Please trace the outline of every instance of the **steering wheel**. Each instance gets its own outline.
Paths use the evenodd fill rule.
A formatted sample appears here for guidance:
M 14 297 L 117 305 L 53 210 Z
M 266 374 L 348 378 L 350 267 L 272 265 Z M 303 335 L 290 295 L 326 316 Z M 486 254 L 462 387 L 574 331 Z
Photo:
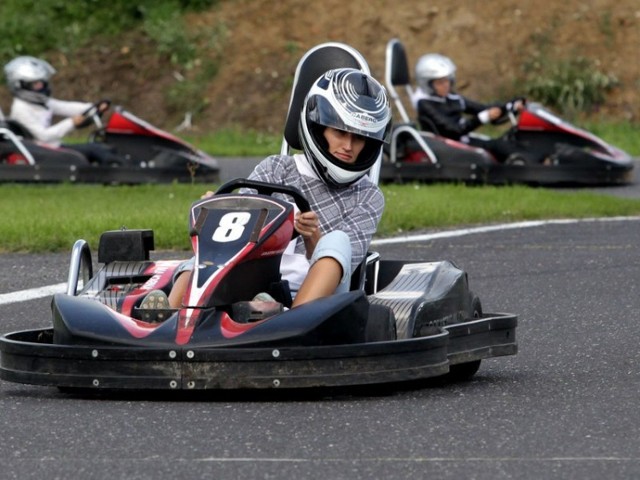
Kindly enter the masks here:
M 287 195 L 293 198 L 294 202 L 301 212 L 307 212 L 311 210 L 309 203 L 307 200 L 297 188 L 258 181 L 239 178 L 228 182 L 219 187 L 215 194 L 221 194 L 230 193 L 239 188 L 248 188 L 256 190 L 260 194 L 267 195 L 271 195 L 274 193 L 279 193 Z
M 222 185 L 214 194 L 221 194 L 230 193 L 239 188 L 249 188 L 255 190 L 260 194 L 271 196 L 274 193 L 280 193 L 292 197 L 296 205 L 301 212 L 309 212 L 311 208 L 307 200 L 297 188 L 287 186 L 246 179 L 239 178 L 230 181 Z M 294 228 L 291 239 L 298 238 L 299 233 Z
M 78 128 L 83 128 L 88 126 L 93 123 L 99 131 L 101 129 L 104 127 L 101 118 L 105 111 L 110 107 L 111 101 L 105 99 L 94 103 L 87 109 L 81 115 L 85 118 L 78 126 Z M 106 103 L 106 108 L 101 109 L 100 107 Z
M 505 106 L 506 113 L 513 127 L 516 127 L 518 122 L 518 117 L 521 112 L 515 108 L 518 101 L 522 102 L 523 108 L 526 108 L 526 98 L 515 98 L 507 103 Z

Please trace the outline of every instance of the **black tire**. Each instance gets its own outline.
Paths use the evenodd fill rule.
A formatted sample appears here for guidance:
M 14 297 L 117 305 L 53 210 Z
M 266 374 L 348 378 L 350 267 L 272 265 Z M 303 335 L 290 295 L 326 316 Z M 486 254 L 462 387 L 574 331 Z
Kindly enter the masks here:
M 367 343 L 372 342 L 389 341 L 396 340 L 396 320 L 392 309 L 386 306 L 377 304 L 371 304 L 369 307 L 369 315 L 367 321 L 365 332 L 365 340 Z
M 515 154 L 509 155 L 507 159 L 504 161 L 505 165 L 523 167 L 527 165 L 527 160 L 520 154 Z
M 474 360 L 474 361 L 453 365 L 450 366 L 450 370 L 445 376 L 446 381 L 451 382 L 457 382 L 469 380 L 477 373 L 481 364 L 481 360 Z M 481 301 L 478 296 L 473 295 L 471 305 L 470 320 L 473 320 L 481 318 L 483 313 Z
M 471 309 L 471 313 L 470 318 L 475 320 L 481 318 L 483 314 L 483 311 L 481 301 L 479 297 L 475 295 L 472 296 Z
M 450 366 L 450 371 L 445 375 L 447 382 L 459 382 L 468 380 L 472 378 L 477 372 L 481 364 L 481 360 L 475 360 L 475 361 L 453 365 Z

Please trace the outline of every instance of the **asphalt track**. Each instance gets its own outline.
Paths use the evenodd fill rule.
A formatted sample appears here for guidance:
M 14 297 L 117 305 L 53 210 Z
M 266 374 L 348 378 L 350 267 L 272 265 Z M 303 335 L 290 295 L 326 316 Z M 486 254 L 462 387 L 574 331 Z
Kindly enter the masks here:
M 375 246 L 384 258 L 434 260 L 451 259 L 468 272 L 472 288 L 481 296 L 486 311 L 519 313 L 519 355 L 485 361 L 471 382 L 449 385 L 430 382 L 396 389 L 230 394 L 75 397 L 50 388 L 0 382 L 0 453 L 2 478 L 94 479 L 129 478 L 284 478 L 327 479 L 414 478 L 623 479 L 640 477 L 639 338 L 640 252 L 637 245 L 640 219 L 550 224 Z M 0 294 L 66 282 L 68 254 L 52 255 L 0 255 Z M 49 325 L 49 297 L 1 305 L 0 327 L 3 332 Z

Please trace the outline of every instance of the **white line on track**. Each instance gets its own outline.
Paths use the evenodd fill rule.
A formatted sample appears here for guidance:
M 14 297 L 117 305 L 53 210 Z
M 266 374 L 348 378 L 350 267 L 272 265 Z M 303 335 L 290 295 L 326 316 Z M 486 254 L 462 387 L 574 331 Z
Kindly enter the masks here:
M 61 283 L 59 284 L 51 285 L 3 294 L 0 294 L 0 305 L 15 303 L 41 298 L 66 291 L 66 283 Z
M 446 238 L 451 238 L 475 234 L 543 226 L 557 224 L 570 224 L 586 222 L 640 221 L 640 216 L 626 217 L 591 218 L 581 219 L 566 219 L 531 221 L 510 223 L 469 228 L 438 232 L 418 235 L 400 236 L 391 238 L 372 240 L 372 246 L 414 242 L 428 241 Z M 66 290 L 66 283 L 57 284 L 8 293 L 0 294 L 0 305 L 15 303 L 32 300 L 63 292 Z
M 632 216 L 630 217 L 618 217 L 596 218 L 574 219 L 563 219 L 532 221 L 518 222 L 506 224 L 500 224 L 438 232 L 420 235 L 400 236 L 389 238 L 373 240 L 371 245 L 385 245 L 390 244 L 426 241 L 445 238 L 450 238 L 474 234 L 517 229 L 537 227 L 545 225 L 562 224 L 571 224 L 585 222 L 601 222 L 624 221 L 636 221 L 640 220 L 640 216 Z
M 438 463 L 480 463 L 499 462 L 536 463 L 560 462 L 564 463 L 575 462 L 637 462 L 640 458 L 631 456 L 595 456 L 591 457 L 422 457 L 414 458 L 392 457 L 350 458 L 304 458 L 240 457 L 216 457 L 188 458 L 189 462 L 236 462 L 240 463 L 247 462 L 254 463 L 258 462 L 269 463 L 303 463 L 307 462 L 314 463 L 365 463 L 369 462 L 404 463 L 425 463 L 429 462 Z

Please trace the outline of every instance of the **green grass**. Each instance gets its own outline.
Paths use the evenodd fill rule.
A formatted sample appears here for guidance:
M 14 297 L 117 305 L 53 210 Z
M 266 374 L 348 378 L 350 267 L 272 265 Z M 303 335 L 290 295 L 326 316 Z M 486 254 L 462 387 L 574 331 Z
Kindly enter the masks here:
M 271 155 L 280 151 L 282 136 L 272 135 L 254 131 L 243 131 L 239 129 L 227 129 L 217 131 L 206 135 L 198 136 L 181 135 L 182 138 L 196 146 L 200 149 L 214 156 L 253 156 L 258 157 Z
M 186 250 L 190 248 L 187 226 L 188 211 L 192 202 L 198 199 L 208 186 L 183 184 L 138 186 L 56 185 L 0 185 L 0 210 L 3 220 L 0 224 L 0 252 L 44 252 L 69 251 L 76 239 L 84 238 L 95 252 L 100 235 L 103 231 L 123 228 L 149 228 L 154 230 L 156 250 Z M 504 187 L 467 187 L 460 185 L 389 185 L 382 187 L 387 203 L 377 237 L 428 229 L 533 219 L 596 217 L 626 215 L 640 215 L 640 200 L 618 198 L 584 192 L 560 191 L 520 186 Z
M 386 200 L 386 209 L 379 232 L 384 235 L 428 228 L 558 218 L 580 218 L 636 215 L 640 214 L 640 199 L 622 199 L 607 195 L 601 195 L 585 192 L 554 190 L 521 186 L 497 187 L 490 186 L 476 187 L 469 187 L 462 185 L 435 185 L 415 184 L 413 185 L 388 185 L 383 187 Z

